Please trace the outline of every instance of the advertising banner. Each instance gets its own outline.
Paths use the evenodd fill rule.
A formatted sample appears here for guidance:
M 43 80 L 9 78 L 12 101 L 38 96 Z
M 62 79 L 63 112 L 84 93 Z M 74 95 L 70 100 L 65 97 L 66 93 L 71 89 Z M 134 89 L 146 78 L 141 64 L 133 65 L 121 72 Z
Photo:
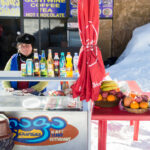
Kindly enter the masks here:
M 59 17 L 61 18 L 66 17 L 66 0 L 23 0 L 23 11 L 24 17 L 39 17 L 39 10 L 40 12 L 40 17 L 57 17 L 55 18 Z M 40 8 L 37 6 L 39 6 L 39 2 L 37 1 L 40 1 Z
M 70 17 L 74 17 L 72 16 L 77 17 L 77 10 L 78 0 L 70 0 Z
M 112 18 L 113 16 L 113 0 L 99 0 L 99 4 L 100 14 L 100 18 Z M 70 17 L 77 17 L 77 10 L 78 0 L 70 0 Z
M 100 15 L 100 18 L 112 18 L 113 16 L 113 0 L 99 0 Z
M 0 0 L 0 16 L 10 16 L 19 17 L 20 15 L 20 0 Z
M 16 145 L 33 146 L 54 145 L 68 142 L 72 140 L 78 136 L 79 132 L 77 128 L 70 124 L 64 119 L 60 117 L 55 117 L 49 118 L 46 116 L 37 116 L 39 117 L 31 118 L 33 119 L 25 117 L 23 118 L 9 118 L 10 125 L 10 129 L 12 130 L 14 138 L 14 141 Z

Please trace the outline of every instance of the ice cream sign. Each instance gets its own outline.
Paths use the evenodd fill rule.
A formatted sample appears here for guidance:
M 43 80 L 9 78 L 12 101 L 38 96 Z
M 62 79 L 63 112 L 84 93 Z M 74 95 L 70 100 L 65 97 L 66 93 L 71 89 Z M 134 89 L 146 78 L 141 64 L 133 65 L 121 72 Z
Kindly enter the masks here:
M 19 118 L 21 119 L 15 118 L 10 118 L 10 127 L 12 131 L 14 136 L 14 140 L 16 145 L 30 145 L 35 146 L 48 145 L 52 145 L 64 143 L 68 142 L 75 138 L 79 133 L 78 129 L 75 127 L 69 124 L 62 118 L 58 117 L 54 117 L 50 120 L 45 116 L 40 116 L 33 119 L 27 118 Z

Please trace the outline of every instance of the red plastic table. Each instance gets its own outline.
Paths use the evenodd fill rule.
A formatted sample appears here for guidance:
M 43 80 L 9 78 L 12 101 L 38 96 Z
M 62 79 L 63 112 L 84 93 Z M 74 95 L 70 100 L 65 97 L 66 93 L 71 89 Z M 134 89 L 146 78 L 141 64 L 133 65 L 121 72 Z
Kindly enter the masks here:
M 103 108 L 97 109 L 95 108 L 93 109 L 92 120 L 97 120 L 99 121 L 98 126 L 98 150 L 106 150 L 106 145 L 107 129 L 107 120 L 120 120 L 124 121 L 127 120 L 144 121 L 150 121 L 150 111 L 147 112 L 143 114 L 135 114 L 129 113 L 125 111 L 120 110 L 118 106 L 117 107 L 109 108 Z M 137 125 L 139 125 L 138 123 Z
M 119 106 L 115 107 L 109 108 L 99 108 L 93 107 L 92 118 L 92 120 L 97 120 L 99 121 L 98 126 L 98 150 L 106 150 L 106 146 L 107 128 L 107 120 L 118 120 L 123 121 L 130 120 L 131 122 L 135 121 L 134 132 L 134 139 L 136 139 L 138 138 L 139 122 L 140 121 L 150 121 L 150 111 L 147 112 L 143 114 L 137 114 L 129 113 L 126 111 L 120 110 Z M 135 91 L 143 93 L 135 81 L 127 81 L 129 86 L 131 90 L 135 90 Z M 149 93 L 144 93 L 147 94 L 149 95 Z

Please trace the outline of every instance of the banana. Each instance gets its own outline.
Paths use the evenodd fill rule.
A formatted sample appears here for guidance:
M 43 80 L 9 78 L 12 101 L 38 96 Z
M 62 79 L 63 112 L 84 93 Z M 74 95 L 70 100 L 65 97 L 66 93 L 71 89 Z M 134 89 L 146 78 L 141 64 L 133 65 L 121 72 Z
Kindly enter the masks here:
M 109 84 L 114 83 L 116 84 L 116 82 L 112 80 L 108 81 L 103 81 L 101 85 Z
M 116 81 L 110 80 L 105 80 L 107 81 L 102 81 L 102 84 L 115 82 Z
M 119 86 L 115 83 L 106 83 L 102 85 L 101 84 L 101 88 L 108 87 L 117 87 Z
M 118 87 L 117 83 L 115 81 L 111 80 L 109 81 L 103 81 L 101 85 L 101 88 L 108 87 L 116 87 L 114 86 Z
M 101 88 L 102 91 L 107 91 L 114 90 L 118 89 L 118 85 L 115 81 L 111 80 L 106 80 L 108 81 L 103 81 L 100 88 Z
M 119 89 L 118 88 L 117 86 L 110 86 L 108 87 L 101 88 L 102 91 L 107 91 Z

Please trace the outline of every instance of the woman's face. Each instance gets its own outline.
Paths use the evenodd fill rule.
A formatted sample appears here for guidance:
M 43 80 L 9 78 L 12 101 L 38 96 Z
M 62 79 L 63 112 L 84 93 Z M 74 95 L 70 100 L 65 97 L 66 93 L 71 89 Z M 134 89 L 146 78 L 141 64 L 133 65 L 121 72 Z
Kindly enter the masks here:
M 22 43 L 18 45 L 18 48 L 19 52 L 25 56 L 29 56 L 32 52 L 32 46 L 33 45 L 29 44 Z

